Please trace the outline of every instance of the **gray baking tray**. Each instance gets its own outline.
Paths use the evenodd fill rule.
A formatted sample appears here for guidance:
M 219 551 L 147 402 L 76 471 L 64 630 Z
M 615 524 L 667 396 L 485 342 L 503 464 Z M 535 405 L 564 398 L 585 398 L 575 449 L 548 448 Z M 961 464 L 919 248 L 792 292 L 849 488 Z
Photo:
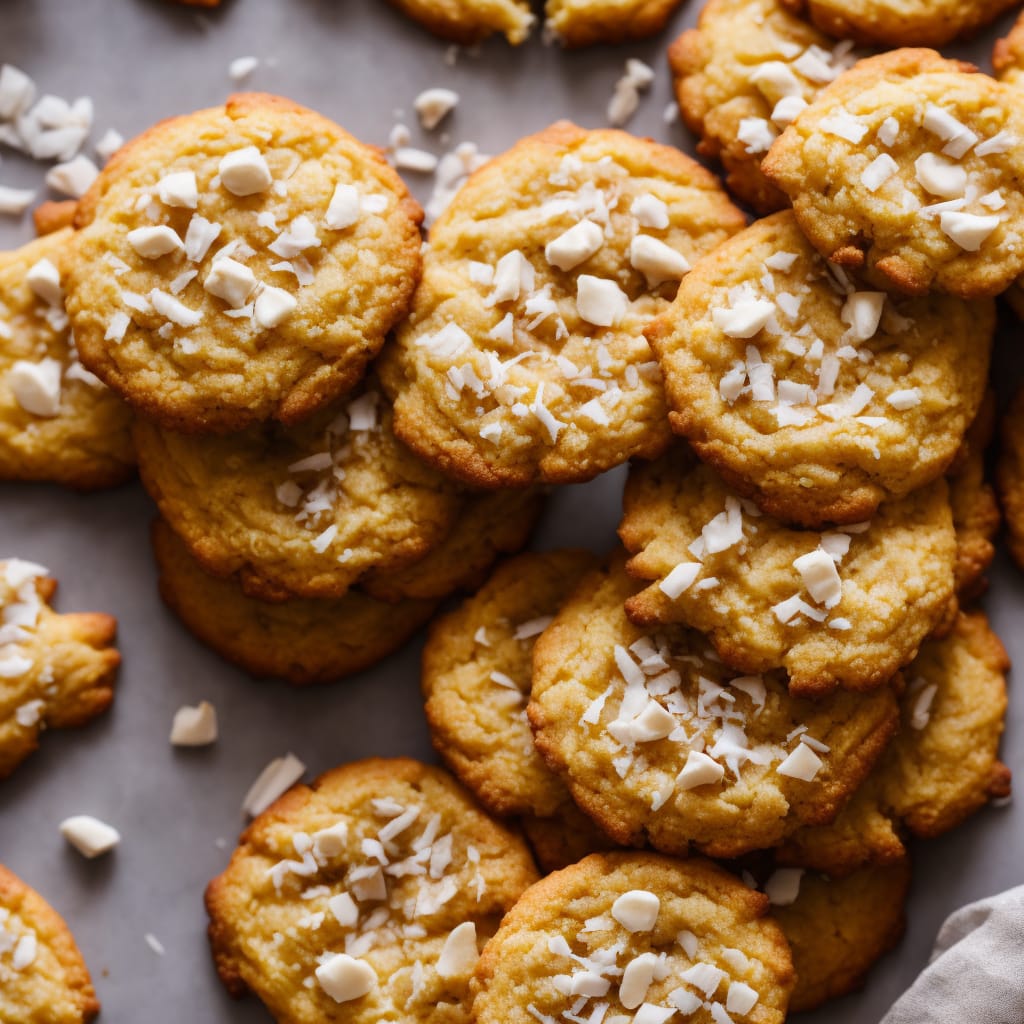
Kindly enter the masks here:
M 114 708 L 84 730 L 45 734 L 41 748 L 0 789 L 0 860 L 42 892 L 68 920 L 90 966 L 107 1023 L 256 1022 L 270 1019 L 255 999 L 234 1003 L 214 975 L 206 943 L 202 889 L 224 866 L 243 822 L 239 804 L 250 783 L 269 759 L 293 750 L 314 774 L 359 756 L 404 754 L 432 759 L 418 692 L 419 639 L 369 672 L 331 686 L 301 691 L 248 678 L 194 642 L 159 602 L 147 536 L 154 509 L 137 483 L 106 493 L 82 497 L 48 486 L 0 485 L 0 553 L 43 562 L 60 581 L 59 610 L 102 610 L 118 616 L 124 661 Z M 516 51 L 497 40 L 446 65 L 447 45 L 408 23 L 382 0 L 231 0 L 213 14 L 154 0 L 0 0 L 0 59 L 25 68 L 43 90 L 69 98 L 89 94 L 96 104 L 96 139 L 109 126 L 129 137 L 159 119 L 219 102 L 231 91 L 229 60 L 250 54 L 264 61 L 247 84 L 314 106 L 366 141 L 384 144 L 396 119 L 410 126 L 415 144 L 442 151 L 439 133 L 421 133 L 410 104 L 421 89 L 441 84 L 457 89 L 463 101 L 444 126 L 451 144 L 470 139 L 492 154 L 563 116 L 590 128 L 604 125 L 606 104 L 627 57 L 640 56 L 658 72 L 629 129 L 694 150 L 685 128 L 662 120 L 671 92 L 663 51 L 676 32 L 694 22 L 701 3 L 685 2 L 667 32 L 643 44 L 566 54 L 535 39 Z M 1024 833 L 1020 809 L 1012 805 L 984 811 L 947 838 L 914 847 L 915 872 L 906 939 L 873 971 L 866 990 L 802 1018 L 808 1024 L 867 1024 L 877 1020 L 924 966 L 937 928 L 952 908 L 1024 881 Z M 586 486 L 562 489 L 551 501 L 534 544 L 541 548 L 580 543 L 602 552 L 613 544 L 624 471 L 619 470 Z M 1001 549 L 984 604 L 1011 653 L 1024 661 L 1024 582 Z M 124 841 L 112 855 L 87 863 L 58 835 L 57 823 L 73 813 L 91 813 L 117 825 Z M 173 710 L 201 699 L 213 700 L 221 719 L 221 738 L 213 748 L 179 751 L 167 743 Z M 1002 400 L 1021 372 L 1016 325 L 1008 314 L 995 365 Z M 1004 759 L 1024 778 L 1024 699 L 1012 693 Z M 43 169 L 5 153 L 0 178 L 5 184 L 41 185 Z M 954 52 L 987 65 L 992 42 L 1012 19 L 1004 19 L 994 32 Z M 30 238 L 29 222 L 0 217 L 0 246 L 14 246 Z M 429 179 L 406 175 L 422 201 L 430 195 Z M 166 949 L 161 957 L 144 941 L 148 932 Z

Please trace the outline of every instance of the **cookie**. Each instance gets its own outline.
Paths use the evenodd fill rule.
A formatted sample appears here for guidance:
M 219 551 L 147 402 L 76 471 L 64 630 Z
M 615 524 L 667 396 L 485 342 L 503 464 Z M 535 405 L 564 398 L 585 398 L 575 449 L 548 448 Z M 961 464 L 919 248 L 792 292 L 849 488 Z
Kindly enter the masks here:
M 583 551 L 565 550 L 540 553 L 526 553 L 502 563 L 478 592 L 432 624 L 422 659 L 422 686 L 432 743 L 446 764 L 491 813 L 506 815 L 530 814 L 542 817 L 555 816 L 570 797 L 536 752 L 525 709 L 530 693 L 534 644 L 582 576 L 595 566 L 595 556 Z
M 252 990 L 280 1024 L 310 1024 L 315 1021 L 342 1020 L 355 1024 L 392 1020 L 438 1024 L 468 1024 L 467 988 L 482 944 L 497 930 L 500 920 L 537 876 L 527 848 L 517 835 L 487 816 L 444 771 L 406 759 L 372 759 L 333 769 L 309 786 L 297 785 L 254 821 L 243 835 L 226 871 L 212 882 L 206 892 L 211 947 L 219 976 L 234 996 Z
M 537 883 L 523 895 L 484 950 L 473 977 L 473 1018 L 477 1024 L 523 1024 L 560 1020 L 567 1011 L 586 1020 L 602 1002 L 609 1022 L 633 1020 L 666 1020 L 678 1013 L 694 1024 L 731 1020 L 745 1024 L 782 1024 L 794 980 L 790 952 L 779 927 L 766 915 L 769 900 L 709 861 L 683 861 L 642 853 L 596 854 Z
M 85 490 L 110 486 L 128 479 L 135 469 L 129 428 L 130 415 L 126 406 L 80 363 L 64 309 L 62 279 L 56 267 L 72 243 L 72 232 L 65 228 L 10 252 L 0 253 L 0 479 L 50 481 Z
M 208 573 L 237 577 L 247 595 L 266 599 L 339 597 L 369 569 L 396 571 L 421 558 L 444 539 L 458 516 L 462 499 L 454 486 L 418 460 L 394 439 L 391 429 L 391 408 L 371 386 L 356 398 L 324 411 L 298 427 L 287 428 L 268 423 L 234 435 L 212 437 L 173 433 L 147 421 L 137 421 L 134 432 L 142 480 L 168 522 Z
M 1000 294 L 1024 271 L 1024 247 L 1019 243 L 1024 221 L 1024 197 L 1016 185 L 1024 173 L 1024 152 L 1016 142 L 1024 136 L 1024 115 L 1013 87 L 978 73 L 971 65 L 946 60 L 932 50 L 904 49 L 865 59 L 831 83 L 776 141 L 761 165 L 766 178 L 790 196 L 800 226 L 823 256 L 849 270 L 859 270 L 883 290 L 919 295 L 940 290 L 969 300 Z
M 168 428 L 195 432 L 235 430 L 270 417 L 293 425 L 354 387 L 392 326 L 405 315 L 419 275 L 421 210 L 379 152 L 360 143 L 326 118 L 284 99 L 255 93 L 232 96 L 226 105 L 161 122 L 116 152 L 78 206 L 76 245 L 64 262 L 68 312 L 84 364 L 139 411 Z
M 49 606 L 58 585 L 43 566 L 17 559 L 0 560 L 0 695 L 0 779 L 7 778 L 20 762 L 37 748 L 39 733 L 46 728 L 67 728 L 83 725 L 107 709 L 114 697 L 113 687 L 121 656 L 113 646 L 118 622 L 113 617 L 99 613 L 56 614 Z
M 160 575 L 159 588 L 164 601 L 197 639 L 226 659 L 255 676 L 282 678 L 295 685 L 329 682 L 366 669 L 404 645 L 430 618 L 437 604 L 432 600 L 410 600 L 385 604 L 353 589 L 338 599 L 294 599 L 272 604 L 246 596 L 235 580 L 214 578 L 203 570 L 165 521 L 158 520 L 153 526 L 152 541 Z
M 684 856 L 692 849 L 725 859 L 774 845 L 807 822 L 830 822 L 871 770 L 897 728 L 899 715 L 895 690 L 888 686 L 866 695 L 839 693 L 818 702 L 790 697 L 785 672 L 741 677 L 725 668 L 702 634 L 676 625 L 651 631 L 629 623 L 623 605 L 642 586 L 626 574 L 623 556 L 617 556 L 609 567 L 586 575 L 536 643 L 529 715 L 539 752 L 564 781 L 578 805 L 621 845 L 650 845 L 662 852 Z
M 873 965 L 899 942 L 905 930 L 905 910 L 910 881 L 910 862 L 905 858 L 893 865 L 863 869 L 843 879 L 832 879 L 816 874 L 805 875 L 800 880 L 799 895 L 791 905 L 773 907 L 773 913 L 791 948 L 797 981 L 790 1004 L 791 1012 L 809 1011 L 830 1000 L 860 989 Z
M 661 31 L 679 4 L 681 0 L 547 0 L 545 7 L 545 31 L 566 47 L 573 48 L 603 43 L 618 44 L 649 37 Z
M 360 579 L 360 587 L 378 600 L 396 602 L 409 598 L 424 600 L 439 599 L 459 590 L 475 591 L 483 582 L 490 567 L 500 555 L 513 553 L 525 546 L 543 509 L 544 495 L 538 489 L 517 489 L 468 496 L 447 536 L 422 559 L 405 568 L 391 573 L 372 570 Z
M 62 918 L 40 895 L 0 864 L 0 1021 L 13 1022 L 44 1021 L 48 1024 L 85 1024 L 96 1017 L 100 1009 L 87 967 L 71 933 Z
M 395 405 L 395 433 L 430 463 L 470 485 L 489 488 L 584 481 L 634 456 L 653 457 L 665 448 L 669 435 L 660 375 L 642 330 L 654 315 L 666 308 L 690 262 L 741 228 L 744 221 L 711 174 L 674 149 L 611 130 L 587 131 L 562 122 L 523 140 L 474 174 L 432 228 L 422 279 L 412 313 L 383 357 L 382 380 Z
M 1015 5 L 1016 0 L 851 0 L 779 0 L 789 9 L 803 17 L 807 17 L 824 31 L 836 36 L 888 47 L 943 46 L 988 24 Z
M 511 45 L 519 45 L 527 38 L 535 20 L 526 0 L 389 0 L 395 7 L 437 36 L 465 45 L 475 44 L 496 33 L 501 33 Z
M 822 695 L 834 689 L 867 690 L 887 684 L 898 669 L 914 657 L 921 642 L 940 624 L 953 596 L 956 543 L 946 481 L 941 479 L 902 499 L 881 505 L 870 521 L 823 532 L 795 529 L 760 513 L 753 503 L 740 498 L 706 465 L 699 464 L 680 446 L 659 461 L 632 470 L 624 494 L 624 517 L 618 532 L 633 557 L 628 567 L 632 576 L 655 582 L 627 601 L 627 613 L 637 625 L 680 623 L 707 633 L 719 656 L 731 667 L 747 674 L 786 669 L 791 693 L 800 696 Z
M 1010 791 L 1010 771 L 997 759 L 1007 704 L 1005 676 L 1010 661 L 982 612 L 960 613 L 949 636 L 924 643 L 916 660 L 903 671 L 909 685 L 901 701 L 902 729 L 866 783 L 831 826 L 805 830 L 792 836 L 778 853 L 782 861 L 839 875 L 847 874 L 866 863 L 894 863 L 904 854 L 903 837 L 908 833 L 923 838 L 934 838 L 956 827 L 992 799 L 1006 797 Z
M 752 224 L 699 262 L 682 282 L 676 301 L 645 331 L 664 373 L 672 427 L 738 491 L 773 516 L 808 527 L 855 523 L 871 517 L 881 502 L 901 498 L 942 476 L 953 461 L 984 396 L 996 321 L 992 300 L 969 303 L 946 294 L 901 300 L 861 288 L 844 273 L 836 271 L 807 243 L 790 210 Z
M 1024 14 L 1022 14 L 1007 35 L 996 42 L 993 53 L 992 60 L 995 76 L 1000 80 L 1012 85 L 1020 85 L 1024 78 Z
M 763 214 L 788 207 L 788 196 L 765 179 L 759 165 L 776 137 L 818 93 L 856 58 L 847 42 L 838 42 L 787 11 L 780 0 L 708 0 L 695 27 L 682 33 L 669 48 L 668 57 L 680 112 L 687 127 L 700 138 L 698 152 L 722 163 L 728 188 L 744 202 Z
M 960 602 L 967 602 L 980 596 L 988 587 L 985 574 L 995 555 L 994 539 L 999 529 L 1001 517 L 994 489 L 986 477 L 985 453 L 995 432 L 996 405 L 994 392 L 989 389 L 967 434 L 963 448 L 949 473 L 950 501 L 957 544 L 955 571 L 955 589 Z
M 996 470 L 996 480 L 999 496 L 1007 526 L 1007 542 L 1010 552 L 1019 567 L 1024 568 L 1024 388 L 1020 388 L 1014 396 L 1002 420 L 1000 450 Z

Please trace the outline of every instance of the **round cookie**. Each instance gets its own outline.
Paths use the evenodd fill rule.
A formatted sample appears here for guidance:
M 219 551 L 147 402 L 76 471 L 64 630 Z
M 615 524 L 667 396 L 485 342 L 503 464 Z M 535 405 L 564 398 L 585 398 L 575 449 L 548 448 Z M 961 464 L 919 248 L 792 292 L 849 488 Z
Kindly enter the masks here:
M 135 469 L 129 426 L 130 413 L 125 405 L 80 363 L 64 308 L 64 295 L 58 265 L 72 243 L 72 230 L 64 228 L 12 251 L 0 253 L 0 479 L 51 481 L 85 490 L 115 485 L 130 477 Z
M 622 556 L 605 569 L 588 573 L 537 642 L 529 716 L 540 753 L 567 785 L 576 803 L 621 845 L 651 845 L 664 853 L 684 855 L 692 848 L 713 857 L 730 858 L 775 845 L 803 824 L 830 822 L 868 774 L 898 727 L 897 693 L 889 686 L 868 694 L 839 693 L 818 702 L 790 697 L 785 673 L 738 677 L 721 663 L 702 634 L 674 625 L 653 632 L 629 623 L 623 605 L 641 586 L 626 574 Z
M 282 678 L 295 685 L 329 682 L 368 668 L 405 644 L 430 618 L 436 606 L 435 601 L 407 599 L 398 603 L 383 603 L 354 589 L 337 599 L 294 599 L 272 604 L 246 596 L 234 580 L 216 578 L 203 571 L 180 539 L 162 519 L 153 525 L 152 542 L 160 575 L 159 586 L 163 600 L 198 639 L 226 659 L 255 676 Z
M 881 502 L 905 496 L 941 476 L 952 463 L 984 396 L 996 321 L 993 301 L 968 303 L 945 294 L 901 300 L 858 288 L 845 274 L 835 272 L 806 241 L 790 210 L 755 223 L 701 260 L 683 280 L 673 306 L 645 331 L 663 370 L 672 426 L 727 482 L 769 514 L 808 527 L 869 519 Z
M 742 227 L 744 221 L 711 174 L 674 149 L 611 130 L 587 131 L 562 122 L 522 141 L 475 173 L 431 229 L 423 276 L 412 313 L 383 357 L 381 380 L 395 403 L 395 433 L 429 462 L 469 484 L 489 488 L 584 481 L 634 456 L 653 457 L 665 448 L 669 436 L 660 374 L 642 330 L 652 317 L 667 307 L 688 264 Z
M 474 591 L 482 584 L 490 567 L 501 554 L 512 554 L 525 546 L 543 510 L 544 496 L 539 489 L 515 489 L 467 496 L 460 512 L 445 539 L 424 557 L 407 568 L 390 573 L 372 570 L 360 579 L 360 588 L 381 601 L 399 602 L 409 598 L 421 600 L 440 599 L 458 590 Z
M 545 31 L 567 47 L 572 48 L 598 44 L 620 44 L 654 35 L 662 30 L 681 0 L 547 0 L 545 7 Z
M 44 1021 L 48 1024 L 86 1024 L 97 1016 L 100 1009 L 87 967 L 68 927 L 54 909 L 35 891 L 5 867 L 0 864 L 0 1021 L 13 1022 Z
M 678 1012 L 694 1024 L 713 1024 L 725 1011 L 736 1024 L 782 1024 L 795 978 L 789 950 L 779 927 L 766 916 L 769 901 L 714 864 L 698 859 L 683 861 L 642 853 L 595 854 L 538 882 L 523 895 L 484 950 L 474 974 L 472 1011 L 475 1024 L 526 1024 L 558 1020 L 568 1011 L 587 1020 L 599 1002 L 606 1004 L 609 1023 L 633 1019 L 634 1011 L 643 1019 L 664 1020 Z
M 792 904 L 773 907 L 773 913 L 791 948 L 798 980 L 790 1002 L 790 1012 L 809 1011 L 830 1000 L 860 989 L 873 965 L 899 942 L 905 930 L 905 909 L 910 880 L 910 863 L 905 857 L 898 864 L 863 869 L 843 879 L 831 879 L 814 873 L 801 877 L 798 897 Z
M 836 36 L 888 47 L 926 46 L 941 47 L 990 23 L 1015 4 L 1017 0 L 779 0 L 791 11 L 809 19 L 824 31 Z
M 1000 449 L 996 470 L 996 484 L 1007 527 L 1007 542 L 1010 552 L 1019 567 L 1024 568 L 1024 388 L 1020 388 L 1014 396 L 1002 420 Z
M 949 636 L 925 642 L 918 657 L 903 671 L 909 685 L 901 701 L 902 728 L 869 779 L 831 826 L 798 831 L 779 851 L 780 861 L 843 876 L 867 863 L 892 863 L 903 855 L 902 835 L 907 832 L 928 839 L 952 830 L 992 799 L 1010 794 L 1010 771 L 997 759 L 1007 704 L 1005 676 L 1010 661 L 982 612 L 960 613 Z
M 519 837 L 486 815 L 444 771 L 406 759 L 372 759 L 333 769 L 308 786 L 295 786 L 254 821 L 244 833 L 226 871 L 210 883 L 206 895 L 211 946 L 218 974 L 236 997 L 251 989 L 280 1024 L 343 1020 L 350 1024 L 372 1024 L 385 1020 L 447 1024 L 469 1024 L 468 987 L 480 946 L 496 931 L 503 916 L 537 876 L 527 848 Z
M 992 58 L 995 77 L 1011 85 L 1019 86 L 1024 80 L 1024 13 L 1018 19 L 1007 36 L 998 40 L 995 45 Z
M 681 115 L 688 128 L 700 138 L 699 152 L 722 163 L 728 188 L 744 202 L 763 214 L 788 207 L 788 197 L 763 177 L 759 165 L 776 137 L 824 86 L 855 60 L 848 43 L 839 43 L 788 12 L 779 0 L 709 0 L 703 8 L 696 28 L 683 32 L 669 48 L 668 56 Z
M 462 498 L 453 485 L 409 453 L 392 435 L 390 407 L 371 386 L 356 398 L 325 411 L 300 426 L 289 428 L 266 424 L 235 435 L 203 437 L 167 431 L 148 421 L 137 420 L 134 432 L 142 480 L 168 522 L 207 571 L 220 576 L 236 575 L 247 595 L 272 600 L 339 597 L 369 569 L 398 570 L 421 558 L 444 539 L 459 514 Z
M 474 596 L 432 624 L 422 661 L 422 684 L 427 718 L 434 747 L 451 770 L 493 814 L 555 817 L 570 800 L 565 788 L 536 752 L 525 710 L 531 687 L 533 652 L 537 639 L 583 576 L 593 568 L 597 559 L 587 551 L 566 550 L 525 554 L 503 562 Z
M 985 574 L 995 555 L 994 539 L 999 529 L 1001 517 L 994 489 L 986 478 L 985 454 L 995 431 L 996 407 L 994 392 L 989 388 L 966 436 L 962 452 L 957 458 L 949 473 L 950 501 L 957 544 L 955 571 L 955 586 L 958 599 L 962 603 L 975 599 L 985 592 L 988 585 Z
M 799 225 L 822 255 L 848 269 L 861 270 L 881 288 L 920 296 L 930 290 L 948 292 L 966 299 L 998 295 L 1024 271 L 1024 196 L 1016 185 L 1024 174 L 1024 113 L 1013 88 L 979 73 L 970 65 L 946 60 L 932 50 L 904 49 L 865 59 L 824 89 L 815 102 L 784 131 L 761 164 L 767 178 L 791 197 Z
M 68 311 L 84 364 L 139 411 L 170 429 L 227 432 L 270 417 L 293 425 L 354 387 L 389 331 L 406 313 L 420 273 L 420 209 L 379 152 L 364 145 L 326 118 L 282 98 L 255 93 L 232 96 L 226 105 L 161 122 L 116 152 L 78 206 L 76 245 L 64 262 Z
M 113 647 L 118 622 L 112 617 L 101 613 L 56 614 L 49 606 L 58 585 L 43 566 L 17 559 L 0 560 L 0 701 L 0 780 L 8 776 L 38 745 L 38 736 L 46 728 L 69 728 L 83 725 L 107 709 L 114 698 L 113 686 L 121 655 Z
M 496 33 L 502 33 L 510 44 L 519 45 L 527 38 L 535 20 L 525 0 L 390 0 L 392 5 L 436 35 L 463 45 L 472 45 Z
M 788 672 L 790 693 L 801 696 L 820 695 L 837 688 L 866 690 L 885 685 L 916 653 L 921 642 L 940 624 L 953 596 L 956 544 L 946 482 L 942 478 L 901 500 L 882 504 L 870 521 L 822 533 L 792 528 L 759 513 L 753 503 L 738 498 L 708 466 L 697 464 L 686 449 L 678 447 L 652 465 L 633 468 L 626 486 L 620 536 L 633 557 L 628 566 L 631 575 L 655 582 L 627 601 L 627 613 L 636 624 L 681 623 L 706 633 L 723 661 L 742 672 L 757 673 L 783 668 Z

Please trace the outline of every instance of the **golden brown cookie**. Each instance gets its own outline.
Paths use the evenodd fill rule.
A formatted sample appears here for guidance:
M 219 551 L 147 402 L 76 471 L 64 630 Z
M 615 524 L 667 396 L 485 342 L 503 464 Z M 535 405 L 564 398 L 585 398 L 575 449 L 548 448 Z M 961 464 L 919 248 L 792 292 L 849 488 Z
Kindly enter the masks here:
M 87 967 L 68 927 L 54 909 L 35 891 L 0 864 L 0 1020 L 14 1024 L 86 1024 L 95 1018 L 100 1009 Z
M 661 31 L 681 0 L 547 0 L 545 7 L 545 30 L 565 46 L 572 48 L 602 43 L 619 44 L 651 36 Z
M 902 837 L 906 832 L 929 839 L 949 831 L 994 798 L 1006 797 L 1010 791 L 1010 772 L 997 758 L 1007 705 L 1005 675 L 1010 661 L 982 612 L 960 613 L 950 634 L 942 640 L 927 640 L 916 660 L 903 671 L 909 685 L 902 699 L 902 729 L 864 786 L 831 826 L 798 831 L 779 851 L 781 861 L 844 876 L 866 863 L 892 863 L 904 855 Z
M 1016 0 L 780 0 L 787 8 L 804 17 L 808 17 L 824 31 L 836 36 L 889 47 L 910 46 L 943 46 L 955 39 L 972 33 L 1015 5 Z
M 72 243 L 72 232 L 65 228 L 12 251 L 0 253 L 0 479 L 53 481 L 81 489 L 92 489 L 118 484 L 133 474 L 134 457 L 129 428 L 130 413 L 121 400 L 80 364 L 65 310 L 62 279 L 57 267 Z
M 967 299 L 998 295 L 1024 271 L 1024 196 L 1016 185 L 1024 174 L 1024 113 L 1013 87 L 980 74 L 970 65 L 944 59 L 932 50 L 904 49 L 865 59 L 826 88 L 773 145 L 761 167 L 768 179 L 791 197 L 799 225 L 820 253 L 848 270 L 861 270 L 882 289 L 917 295 L 940 290 Z
M 272 600 L 293 596 L 315 598 L 339 597 L 369 569 L 396 571 L 423 557 L 446 537 L 459 513 L 462 499 L 455 486 L 415 458 L 392 436 L 390 406 L 370 384 L 369 390 L 290 429 L 268 423 L 234 435 L 207 437 L 175 433 L 140 419 L 134 428 L 141 477 L 164 517 L 207 571 L 220 576 L 237 576 L 246 594 Z
M 840 692 L 817 702 L 790 697 L 785 672 L 739 677 L 723 665 L 702 634 L 676 625 L 650 631 L 629 622 L 623 606 L 642 586 L 625 573 L 625 556 L 617 556 L 609 567 L 586 575 L 535 645 L 532 695 L 528 711 L 539 751 L 568 787 L 576 803 L 621 845 L 650 845 L 665 853 L 684 855 L 692 848 L 711 856 L 729 858 L 774 845 L 805 824 L 831 822 L 870 771 L 897 728 L 899 715 L 895 689 L 887 686 L 867 695 Z
M 111 616 L 99 613 L 56 614 L 49 606 L 57 586 L 44 567 L 18 559 L 0 560 L 0 729 L 0 779 L 7 777 L 24 758 L 36 749 L 40 732 L 46 728 L 67 728 L 83 725 L 108 708 L 114 697 L 113 686 L 121 655 L 113 647 L 118 622 Z
M 34 226 L 37 236 L 43 236 L 72 226 L 78 205 L 78 200 L 52 201 L 47 200 L 35 208 L 32 213 Z
M 328 119 L 282 98 L 255 93 L 232 96 L 224 106 L 161 122 L 116 152 L 79 205 L 75 250 L 64 262 L 68 311 L 84 364 L 140 411 L 167 427 L 187 431 L 226 431 L 269 418 L 295 424 L 355 386 L 392 326 L 405 315 L 419 275 L 421 210 L 380 153 L 359 142 Z
M 458 590 L 474 591 L 483 583 L 490 567 L 500 555 L 513 553 L 525 546 L 543 509 L 544 495 L 539 489 L 516 489 L 467 496 L 447 536 L 422 559 L 403 569 L 391 573 L 372 570 L 360 579 L 360 587 L 378 600 L 396 602 L 409 598 L 425 600 L 442 598 Z
M 496 33 L 502 33 L 510 44 L 518 45 L 527 39 L 535 19 L 526 0 L 389 0 L 393 5 L 436 35 L 463 45 L 475 44 Z
M 744 220 L 712 175 L 679 151 L 612 130 L 587 131 L 561 122 L 522 141 L 475 173 L 431 230 L 422 283 L 412 313 L 383 357 L 382 381 L 395 403 L 395 433 L 429 462 L 469 484 L 488 488 L 583 481 L 636 455 L 652 457 L 664 449 L 669 436 L 660 373 L 641 330 L 668 305 L 689 263 L 741 228 Z
M 986 477 L 985 454 L 995 432 L 996 408 L 994 392 L 989 388 L 966 436 L 964 445 L 948 475 L 954 528 L 957 540 L 957 554 L 955 568 L 956 594 L 961 603 L 980 597 L 988 585 L 985 574 L 995 555 L 994 539 L 999 529 L 1001 517 L 994 489 Z
M 910 880 L 910 863 L 905 857 L 896 864 L 865 868 L 843 879 L 830 879 L 821 875 L 807 874 L 800 879 L 799 895 L 791 905 L 773 907 L 773 913 L 791 948 L 798 980 L 790 1003 L 791 1012 L 809 1011 L 828 1001 L 861 988 L 871 967 L 901 940 L 905 927 L 905 909 Z
M 945 294 L 902 300 L 862 288 L 844 274 L 835 272 L 805 239 L 791 210 L 754 223 L 699 262 L 682 282 L 674 304 L 645 331 L 663 369 L 672 427 L 740 493 L 774 516 L 809 527 L 868 520 L 882 501 L 901 498 L 933 481 L 950 467 L 977 412 L 986 387 L 996 316 L 992 300 L 969 303 Z
M 372 759 L 333 769 L 308 786 L 297 785 L 255 820 L 245 832 L 227 870 L 209 885 L 206 895 L 211 946 L 218 973 L 233 996 L 252 990 L 280 1024 L 315 1024 L 329 1020 L 360 1024 L 390 1020 L 436 1024 L 468 1024 L 467 988 L 481 947 L 497 929 L 502 917 L 537 876 L 522 838 L 485 815 L 445 771 L 406 759 Z
M 698 859 L 683 861 L 642 853 L 596 854 L 537 883 L 523 895 L 484 950 L 473 977 L 473 1016 L 476 1024 L 525 1024 L 554 1021 L 570 1011 L 586 1021 L 599 1003 L 606 1004 L 606 1021 L 665 1021 L 677 1015 L 696 1024 L 725 1021 L 724 1012 L 737 1024 L 782 1024 L 795 978 L 788 946 L 777 924 L 766 916 L 769 901 L 714 864 Z
M 502 563 L 479 591 L 454 610 L 433 623 L 423 652 L 422 677 L 425 711 L 435 748 L 447 765 L 490 811 L 503 815 L 555 816 L 569 800 L 567 791 L 537 753 L 525 711 L 530 692 L 534 644 L 584 574 L 593 568 L 597 559 L 587 551 L 563 550 L 523 554 Z
M 162 599 L 201 642 L 253 675 L 279 677 L 295 685 L 329 682 L 368 668 L 402 646 L 431 616 L 436 606 L 435 601 L 406 599 L 397 603 L 383 603 L 353 589 L 338 599 L 294 599 L 271 604 L 245 595 L 235 580 L 215 578 L 204 571 L 163 519 L 153 525 L 152 540 L 160 575 L 159 584 Z
M 726 185 L 743 201 L 764 214 L 789 206 L 789 198 L 762 176 L 759 165 L 776 137 L 818 93 L 855 59 L 848 43 L 839 43 L 786 10 L 781 0 L 709 0 L 702 10 L 697 27 L 683 32 L 669 49 L 668 57 L 680 111 L 687 126 L 700 138 L 698 149 L 705 156 L 720 160 L 726 172 Z
M 1024 569 L 1024 388 L 1020 388 L 1014 396 L 1002 420 L 1000 449 L 996 471 L 996 480 L 999 498 L 1007 525 L 1007 542 L 1011 553 L 1018 566 Z
M 653 583 L 627 602 L 627 613 L 636 624 L 680 623 L 707 633 L 720 657 L 733 668 L 753 674 L 785 668 L 793 695 L 821 695 L 837 687 L 864 691 L 888 683 L 898 669 L 914 657 L 922 640 L 941 622 L 953 595 L 956 544 L 946 482 L 941 479 L 905 498 L 883 504 L 870 521 L 824 532 L 794 529 L 758 512 L 754 504 L 738 497 L 709 467 L 697 463 L 681 445 L 653 464 L 634 467 L 627 482 L 620 535 L 633 557 L 628 567 L 631 574 Z

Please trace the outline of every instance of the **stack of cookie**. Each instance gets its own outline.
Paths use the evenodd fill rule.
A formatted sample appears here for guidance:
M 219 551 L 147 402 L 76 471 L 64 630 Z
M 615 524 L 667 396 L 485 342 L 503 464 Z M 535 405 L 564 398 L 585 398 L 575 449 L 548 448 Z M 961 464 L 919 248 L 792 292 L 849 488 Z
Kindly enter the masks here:
M 67 311 L 82 363 L 135 411 L 134 438 L 142 479 L 164 517 L 153 531 L 165 598 L 200 639 L 255 673 L 279 675 L 299 684 L 333 678 L 367 666 L 409 638 L 450 590 L 474 583 L 498 553 L 522 546 L 539 512 L 541 496 L 530 489 L 497 496 L 473 495 L 417 460 L 394 437 L 391 407 L 368 368 L 391 328 L 406 314 L 420 274 L 420 209 L 381 156 L 320 115 L 279 98 L 247 93 L 217 108 L 163 122 L 119 150 L 81 202 L 62 264 Z

